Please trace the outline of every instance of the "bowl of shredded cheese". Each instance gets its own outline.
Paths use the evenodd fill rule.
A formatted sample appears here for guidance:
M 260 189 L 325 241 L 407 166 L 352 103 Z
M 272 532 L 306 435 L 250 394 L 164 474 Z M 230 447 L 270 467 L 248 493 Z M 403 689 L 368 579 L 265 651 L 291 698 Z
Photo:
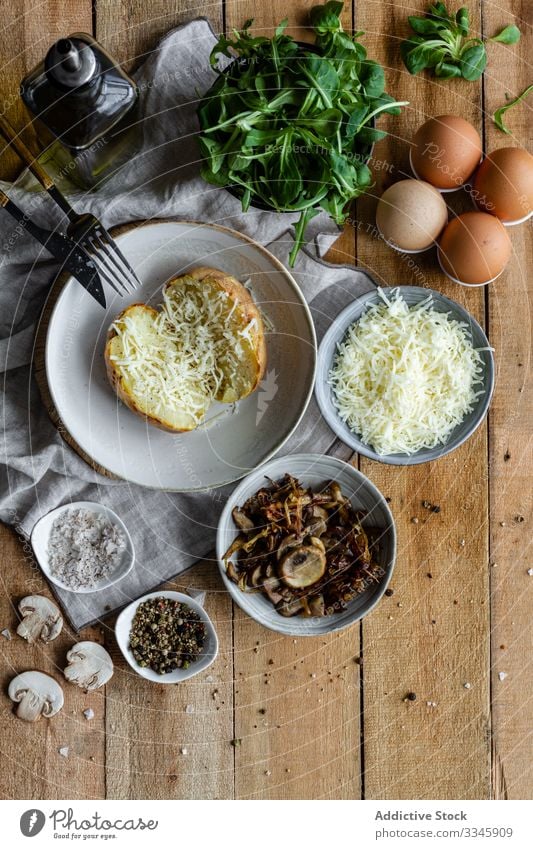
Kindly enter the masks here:
M 379 288 L 362 296 L 342 311 L 329 328 L 320 345 L 315 390 L 321 412 L 332 429 L 343 442 L 361 454 L 375 460 L 395 465 L 411 465 L 431 461 L 446 455 L 465 442 L 482 422 L 488 410 L 494 386 L 494 362 L 493 351 L 480 325 L 463 307 L 438 292 L 420 287 L 403 286 L 394 288 Z

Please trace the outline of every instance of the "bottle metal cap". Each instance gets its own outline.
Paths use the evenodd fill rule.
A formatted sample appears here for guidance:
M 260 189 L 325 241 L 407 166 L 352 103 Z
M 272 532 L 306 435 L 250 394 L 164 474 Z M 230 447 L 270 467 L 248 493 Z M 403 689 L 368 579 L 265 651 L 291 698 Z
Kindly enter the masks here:
M 66 88 L 75 88 L 88 83 L 96 75 L 98 64 L 97 59 L 90 45 L 77 38 L 59 39 L 50 49 L 45 59 L 45 67 L 46 73 L 51 82 Z

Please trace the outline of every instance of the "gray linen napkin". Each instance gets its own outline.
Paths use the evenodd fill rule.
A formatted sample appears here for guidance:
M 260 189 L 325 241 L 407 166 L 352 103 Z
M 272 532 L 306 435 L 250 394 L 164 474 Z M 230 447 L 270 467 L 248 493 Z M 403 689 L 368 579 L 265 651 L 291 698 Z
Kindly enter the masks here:
M 54 588 L 73 627 L 78 630 L 182 572 L 213 549 L 218 516 L 231 488 L 185 495 L 153 491 L 96 474 L 64 441 L 49 419 L 32 374 L 32 353 L 36 323 L 57 268 L 45 250 L 20 230 L 8 216 L 0 214 L 0 368 L 3 374 L 2 441 L 0 448 L 0 518 L 26 539 L 37 519 L 59 505 L 78 500 L 97 501 L 108 505 L 122 517 L 133 537 L 137 560 L 131 574 L 117 586 L 103 593 L 77 595 Z M 207 58 L 216 39 L 207 21 L 200 19 L 176 29 L 164 37 L 136 75 L 144 120 L 139 124 L 136 154 L 95 193 L 70 192 L 69 199 L 79 211 L 92 211 L 109 226 L 135 219 L 174 217 L 222 224 L 246 233 L 267 246 L 284 263 L 292 245 L 291 216 L 252 210 L 243 215 L 238 201 L 225 191 L 205 184 L 199 176 L 195 110 L 199 92 L 207 91 L 214 78 Z M 330 265 L 318 259 L 338 236 L 338 228 L 323 214 L 314 219 L 307 249 L 301 253 L 294 274 L 311 307 L 319 338 L 343 306 L 375 285 L 368 275 L 351 267 Z M 334 449 L 336 439 L 322 419 L 313 399 L 303 422 L 281 453 L 309 451 L 325 453 Z M 40 192 L 28 190 L 26 180 L 23 187 L 0 184 L 37 221 L 50 228 L 58 219 L 57 209 Z

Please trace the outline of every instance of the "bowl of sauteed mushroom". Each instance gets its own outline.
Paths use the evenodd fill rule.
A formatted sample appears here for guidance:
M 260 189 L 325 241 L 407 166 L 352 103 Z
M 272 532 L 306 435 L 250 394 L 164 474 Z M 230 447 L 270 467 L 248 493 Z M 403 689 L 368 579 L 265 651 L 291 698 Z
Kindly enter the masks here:
M 361 619 L 379 602 L 390 580 L 395 560 L 396 536 L 394 521 L 386 500 L 369 479 L 351 465 L 330 456 L 306 454 L 278 458 L 267 463 L 244 479 L 227 501 L 219 523 L 217 538 L 217 557 L 225 585 L 234 600 L 248 615 L 267 628 L 292 636 L 312 636 L 338 631 Z

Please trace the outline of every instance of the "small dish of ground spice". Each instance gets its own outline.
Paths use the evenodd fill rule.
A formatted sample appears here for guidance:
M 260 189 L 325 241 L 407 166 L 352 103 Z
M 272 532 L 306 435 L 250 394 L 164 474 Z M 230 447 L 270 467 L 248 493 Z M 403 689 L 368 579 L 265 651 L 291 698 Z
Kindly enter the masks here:
M 170 591 L 159 591 L 145 596 L 130 604 L 118 617 L 115 631 L 118 644 L 129 665 L 141 676 L 157 683 L 172 684 L 185 680 L 206 669 L 216 658 L 218 651 L 218 641 L 214 626 L 202 606 L 186 594 Z
M 31 543 L 36 557 L 47 578 L 60 588 L 76 593 L 90 593 L 100 591 L 118 582 L 131 571 L 134 561 L 134 547 L 128 530 L 116 513 L 105 505 L 93 502 L 74 502 L 60 507 L 43 516 L 34 526 L 31 536 Z

